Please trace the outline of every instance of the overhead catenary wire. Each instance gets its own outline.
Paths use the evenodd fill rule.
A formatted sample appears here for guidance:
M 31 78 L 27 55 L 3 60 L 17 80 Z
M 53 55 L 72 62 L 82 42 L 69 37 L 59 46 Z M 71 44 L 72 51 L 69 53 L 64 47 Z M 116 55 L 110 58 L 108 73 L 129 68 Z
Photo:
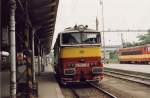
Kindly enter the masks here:
M 148 32 L 150 30 L 146 29 L 134 29 L 136 30 L 131 29 L 127 29 L 121 30 L 122 29 L 118 30 L 102 30 L 99 32 Z

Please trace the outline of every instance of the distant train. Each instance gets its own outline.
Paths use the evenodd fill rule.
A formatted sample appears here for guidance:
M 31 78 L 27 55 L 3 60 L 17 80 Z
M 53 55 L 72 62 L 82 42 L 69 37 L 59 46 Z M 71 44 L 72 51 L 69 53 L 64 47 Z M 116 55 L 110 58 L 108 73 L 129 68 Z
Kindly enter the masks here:
M 150 64 L 150 44 L 146 44 L 148 45 L 144 45 L 133 47 L 123 48 L 119 49 L 119 57 L 120 63 L 137 63 Z
M 70 28 L 64 29 L 66 30 L 60 33 L 59 33 L 58 37 L 54 46 L 54 67 L 56 74 L 62 83 L 64 84 L 76 82 L 80 83 L 81 81 L 96 82 L 102 80 L 103 76 L 103 65 L 101 61 L 101 54 L 102 56 L 101 49 L 101 39 L 100 32 L 99 32 L 95 30 L 88 29 L 88 27 L 86 26 L 80 25 L 78 26 L 73 27 L 75 28 Z

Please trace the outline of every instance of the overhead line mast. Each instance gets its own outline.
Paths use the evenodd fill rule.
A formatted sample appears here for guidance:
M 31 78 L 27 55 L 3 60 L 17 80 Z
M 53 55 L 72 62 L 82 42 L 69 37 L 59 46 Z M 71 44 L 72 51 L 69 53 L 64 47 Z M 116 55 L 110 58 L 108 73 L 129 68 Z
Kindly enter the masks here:
M 101 9 L 101 13 L 102 23 L 102 31 L 101 31 L 103 34 L 103 51 L 104 61 L 105 63 L 105 35 L 103 31 L 104 31 L 104 14 L 103 10 L 104 12 L 103 6 L 103 2 L 104 1 L 100 0 Z

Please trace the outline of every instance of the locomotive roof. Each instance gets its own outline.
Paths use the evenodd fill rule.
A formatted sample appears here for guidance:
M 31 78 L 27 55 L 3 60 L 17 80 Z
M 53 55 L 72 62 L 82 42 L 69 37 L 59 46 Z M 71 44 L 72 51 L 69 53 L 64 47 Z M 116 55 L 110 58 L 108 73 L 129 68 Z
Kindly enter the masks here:
M 59 32 L 62 33 L 67 33 L 80 32 L 90 32 L 88 33 L 93 32 L 93 33 L 96 32 L 94 33 L 99 32 L 99 31 L 93 29 L 89 29 L 87 25 L 83 26 L 85 25 L 76 25 L 73 27 L 69 27 L 64 30 L 65 31 Z
M 88 29 L 90 30 L 78 31 L 80 30 L 65 30 L 62 32 L 59 33 L 66 33 L 79 32 L 94 32 L 92 33 L 96 32 L 95 33 L 100 31 L 92 30 Z

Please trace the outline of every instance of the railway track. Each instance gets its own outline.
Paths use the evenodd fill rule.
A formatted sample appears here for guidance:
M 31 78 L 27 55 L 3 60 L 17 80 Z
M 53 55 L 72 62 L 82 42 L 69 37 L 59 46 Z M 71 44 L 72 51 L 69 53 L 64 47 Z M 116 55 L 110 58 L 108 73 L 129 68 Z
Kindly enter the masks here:
M 127 80 L 129 81 L 138 83 L 143 84 L 149 86 L 150 86 L 150 78 L 146 76 L 140 75 L 131 74 L 130 72 L 130 74 L 123 72 L 119 72 L 115 70 L 114 71 L 112 70 L 105 70 L 104 73 L 104 75 L 111 77 L 122 79 Z
M 104 90 L 97 85 L 98 84 L 88 83 L 90 87 L 82 89 L 76 88 L 70 88 L 75 97 L 76 98 L 117 98 L 117 97 Z
M 117 98 L 117 97 L 110 93 L 101 88 L 100 88 L 98 84 L 91 83 L 89 84 L 98 90 L 104 93 L 111 98 Z

